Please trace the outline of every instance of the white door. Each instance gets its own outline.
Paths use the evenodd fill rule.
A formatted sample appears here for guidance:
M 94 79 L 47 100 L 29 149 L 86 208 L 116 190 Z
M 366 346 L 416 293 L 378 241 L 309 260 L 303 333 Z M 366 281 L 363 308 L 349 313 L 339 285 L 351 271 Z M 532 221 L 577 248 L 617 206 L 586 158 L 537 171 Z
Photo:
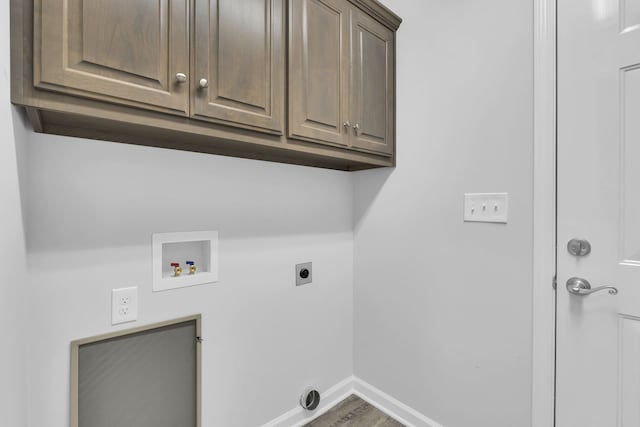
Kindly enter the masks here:
M 640 0 L 558 0 L 558 219 L 557 364 L 556 427 L 640 427 Z M 607 289 L 588 295 L 574 295 L 567 290 L 567 281 L 573 277 L 586 279 L 593 288 L 605 285 L 615 286 L 619 292 L 613 296 Z M 573 238 L 587 239 L 592 246 L 591 253 L 584 256 L 570 255 L 566 243 Z M 573 280 L 575 289 L 583 282 Z

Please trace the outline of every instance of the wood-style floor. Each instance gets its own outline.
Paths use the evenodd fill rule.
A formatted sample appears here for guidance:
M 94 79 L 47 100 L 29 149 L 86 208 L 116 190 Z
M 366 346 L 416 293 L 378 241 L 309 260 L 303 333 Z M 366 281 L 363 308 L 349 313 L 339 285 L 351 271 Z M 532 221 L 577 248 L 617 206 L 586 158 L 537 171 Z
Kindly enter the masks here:
M 329 411 L 313 421 L 303 427 L 406 427 L 355 395 L 352 395 L 341 402 Z

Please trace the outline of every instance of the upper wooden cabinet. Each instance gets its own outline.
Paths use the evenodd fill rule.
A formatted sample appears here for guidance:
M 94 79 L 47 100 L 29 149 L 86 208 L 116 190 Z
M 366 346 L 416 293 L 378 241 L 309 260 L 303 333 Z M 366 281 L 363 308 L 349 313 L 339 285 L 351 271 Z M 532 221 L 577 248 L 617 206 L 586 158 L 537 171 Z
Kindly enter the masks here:
M 327 144 L 347 146 L 354 149 L 369 151 L 392 156 L 394 149 L 395 121 L 394 32 L 347 2 L 340 0 L 289 0 L 290 14 L 289 53 L 289 136 Z
M 350 118 L 353 128 L 351 139 L 352 146 L 360 149 L 392 155 L 394 151 L 395 129 L 395 68 L 394 33 L 390 30 L 361 12 L 357 11 L 353 13 L 351 29 L 352 29 L 352 46 L 351 113 Z
M 189 96 L 188 85 L 180 84 L 175 77 L 178 73 L 189 76 L 189 47 L 188 0 L 35 0 L 34 51 L 34 81 L 35 87 L 91 98 L 185 115 L 188 114 Z
M 276 133 L 283 133 L 284 81 L 284 17 L 282 0 L 207 0 L 195 2 L 195 34 L 193 86 L 194 117 L 248 126 Z
M 349 35 L 351 7 L 349 3 L 342 0 L 290 0 L 289 65 L 289 136 L 346 146 L 349 144 L 349 133 L 343 126 L 349 119 L 349 99 L 350 33 Z
M 395 33 L 402 20 L 375 0 L 11 0 L 12 101 L 25 107 L 35 131 L 65 135 L 346 170 L 355 170 L 395 165 Z

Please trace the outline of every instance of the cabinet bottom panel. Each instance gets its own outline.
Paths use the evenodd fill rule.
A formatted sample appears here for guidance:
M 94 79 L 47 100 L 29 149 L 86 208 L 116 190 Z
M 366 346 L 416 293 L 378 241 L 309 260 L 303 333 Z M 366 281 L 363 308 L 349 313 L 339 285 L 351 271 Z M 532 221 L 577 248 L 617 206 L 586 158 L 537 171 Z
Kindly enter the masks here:
M 27 114 L 36 132 L 139 145 L 228 156 L 347 171 L 353 171 L 394 166 L 392 159 L 365 155 L 355 152 L 324 147 L 309 142 L 292 140 L 274 135 L 265 135 L 243 130 L 227 128 L 222 126 L 218 129 L 212 125 L 204 126 L 186 119 L 175 123 L 175 127 L 157 126 L 157 121 L 127 116 L 129 120 L 89 116 L 77 113 L 56 111 L 27 107 Z

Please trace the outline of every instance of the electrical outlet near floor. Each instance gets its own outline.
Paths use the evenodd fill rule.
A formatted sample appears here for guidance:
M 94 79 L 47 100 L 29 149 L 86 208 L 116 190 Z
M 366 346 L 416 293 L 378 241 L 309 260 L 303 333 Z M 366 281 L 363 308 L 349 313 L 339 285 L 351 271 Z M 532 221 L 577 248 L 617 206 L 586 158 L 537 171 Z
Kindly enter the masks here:
M 112 323 L 113 325 L 135 321 L 137 320 L 138 314 L 138 287 L 130 287 L 128 288 L 112 289 Z

